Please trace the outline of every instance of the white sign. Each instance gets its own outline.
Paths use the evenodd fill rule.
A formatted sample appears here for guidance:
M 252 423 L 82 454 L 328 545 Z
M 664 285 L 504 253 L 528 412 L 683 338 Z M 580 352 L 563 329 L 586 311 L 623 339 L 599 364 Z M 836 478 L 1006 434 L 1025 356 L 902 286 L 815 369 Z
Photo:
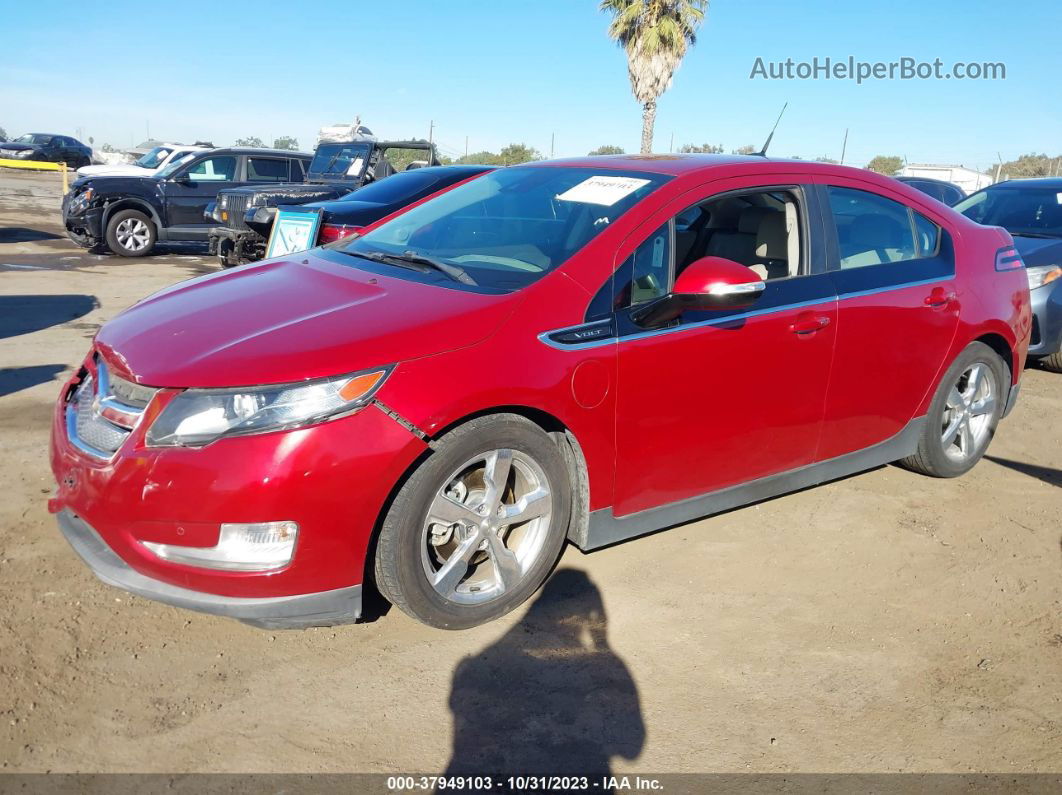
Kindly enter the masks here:
M 610 206 L 614 204 L 650 182 L 648 179 L 625 177 L 603 176 L 593 176 L 583 181 L 556 197 L 558 200 Z
M 346 175 L 351 176 L 356 176 L 360 174 L 364 165 L 364 161 L 362 157 L 356 157 L 347 170 Z

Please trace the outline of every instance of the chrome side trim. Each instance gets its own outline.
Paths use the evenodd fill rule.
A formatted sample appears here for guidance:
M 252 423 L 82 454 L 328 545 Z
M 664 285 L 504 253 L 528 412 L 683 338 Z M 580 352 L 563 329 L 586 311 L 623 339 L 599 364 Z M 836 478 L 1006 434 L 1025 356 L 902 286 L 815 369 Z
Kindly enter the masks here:
M 839 295 L 818 300 L 799 302 L 710 319 L 690 324 L 661 329 L 651 330 L 621 337 L 610 337 L 605 339 L 570 345 L 557 343 L 549 338 L 553 335 L 579 328 L 588 324 L 584 323 L 546 331 L 537 335 L 539 340 L 549 347 L 565 351 L 582 350 L 610 345 L 617 345 L 625 342 L 664 334 L 679 333 L 705 327 L 743 321 L 750 318 L 764 316 L 790 310 L 823 305 L 875 294 L 951 281 L 955 276 L 946 276 L 860 291 L 847 292 Z
M 925 416 L 910 421 L 898 434 L 876 445 L 813 464 L 624 516 L 616 517 L 610 507 L 591 512 L 586 539 L 569 538 L 585 552 L 652 532 L 671 527 L 851 475 L 901 459 L 915 452 L 926 421 Z

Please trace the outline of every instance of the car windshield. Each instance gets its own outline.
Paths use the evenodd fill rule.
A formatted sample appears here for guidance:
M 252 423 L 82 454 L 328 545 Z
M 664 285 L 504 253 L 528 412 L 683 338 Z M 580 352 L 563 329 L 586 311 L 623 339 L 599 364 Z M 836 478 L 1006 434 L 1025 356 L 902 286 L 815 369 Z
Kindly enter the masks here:
M 307 171 L 312 174 L 331 175 L 344 175 L 352 177 L 359 176 L 367 163 L 371 145 L 367 143 L 340 143 L 336 144 L 321 144 L 317 149 Z
M 173 149 L 165 147 L 155 147 L 136 161 L 135 165 L 143 168 L 154 169 L 158 167 Z
M 353 255 L 427 258 L 463 269 L 479 286 L 505 290 L 519 290 L 565 262 L 612 222 L 670 178 L 660 174 L 549 166 L 545 167 L 511 167 L 486 174 L 410 210 L 357 239 L 333 247 Z
M 47 144 L 52 137 L 51 135 L 37 134 L 25 134 L 15 139 L 14 143 L 39 144 Z
M 182 165 L 186 163 L 194 157 L 195 152 L 191 152 L 186 155 L 175 158 L 167 165 L 163 169 L 156 173 L 156 176 L 161 179 L 167 178 L 175 172 Z
M 955 209 L 976 222 L 987 225 L 1001 226 L 1013 235 L 1037 237 L 1062 237 L 1062 192 L 1059 188 L 1019 187 L 987 189 L 974 194 L 955 205 Z

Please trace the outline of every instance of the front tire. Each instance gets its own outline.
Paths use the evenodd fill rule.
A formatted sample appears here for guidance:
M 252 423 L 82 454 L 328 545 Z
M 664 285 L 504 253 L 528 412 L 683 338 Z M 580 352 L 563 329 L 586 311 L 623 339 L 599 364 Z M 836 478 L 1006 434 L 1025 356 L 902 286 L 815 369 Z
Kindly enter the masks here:
M 123 210 L 114 214 L 108 221 L 106 232 L 106 240 L 108 247 L 112 252 L 121 256 L 130 257 L 146 256 L 153 250 L 157 237 L 157 231 L 154 224 L 148 216 L 137 210 Z
M 958 477 L 969 470 L 984 456 L 1005 406 L 1010 383 L 1008 368 L 991 347 L 976 341 L 962 351 L 946 372 L 930 407 L 916 454 L 899 461 L 907 468 L 925 475 L 944 478 Z
M 540 427 L 519 415 L 503 414 L 478 418 L 439 438 L 432 453 L 400 488 L 383 522 L 375 554 L 375 580 L 382 595 L 413 618 L 431 626 L 447 629 L 466 629 L 495 619 L 518 607 L 538 589 L 559 558 L 565 542 L 571 511 L 571 480 L 563 453 Z

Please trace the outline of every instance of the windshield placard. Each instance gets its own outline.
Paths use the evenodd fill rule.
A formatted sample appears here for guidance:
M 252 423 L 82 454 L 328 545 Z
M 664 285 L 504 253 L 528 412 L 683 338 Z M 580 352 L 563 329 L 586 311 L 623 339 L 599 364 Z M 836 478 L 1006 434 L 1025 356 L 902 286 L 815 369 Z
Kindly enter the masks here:
M 611 206 L 650 182 L 648 179 L 629 177 L 595 175 L 581 182 L 556 197 L 559 201 L 566 201 L 607 206 Z

